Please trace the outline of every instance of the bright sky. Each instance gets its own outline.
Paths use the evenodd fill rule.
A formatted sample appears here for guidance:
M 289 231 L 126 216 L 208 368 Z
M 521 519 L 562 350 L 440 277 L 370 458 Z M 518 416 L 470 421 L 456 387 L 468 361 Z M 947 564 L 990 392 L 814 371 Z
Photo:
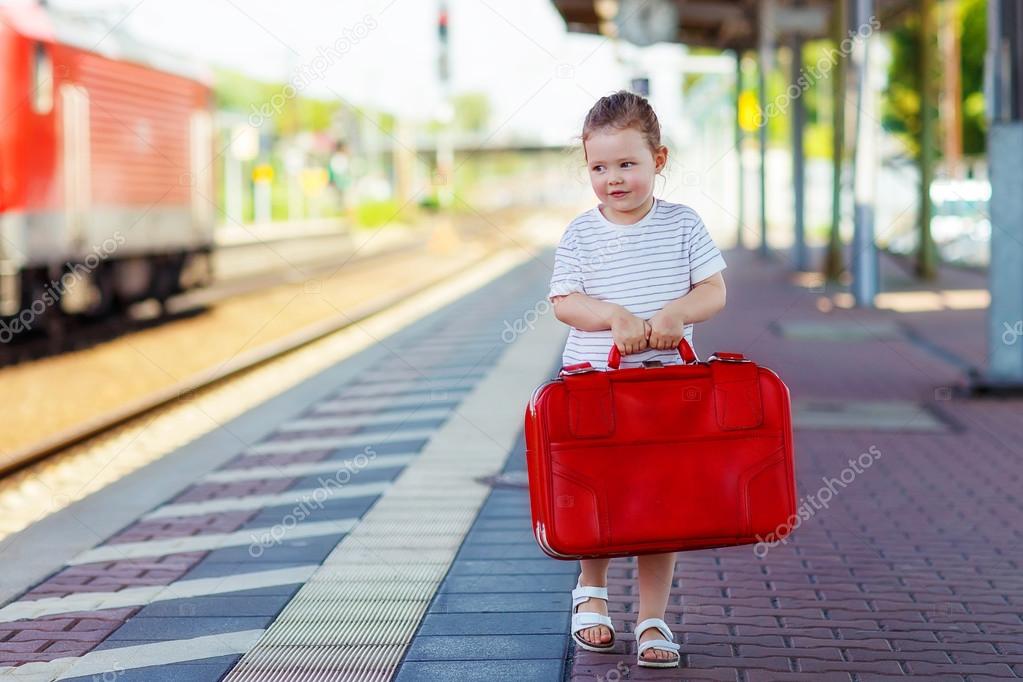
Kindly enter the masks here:
M 114 21 L 126 16 L 123 24 L 142 40 L 271 80 L 285 80 L 289 68 L 312 67 L 319 50 L 336 44 L 339 38 L 350 36 L 351 49 L 341 57 L 319 62 L 323 76 L 309 87 L 308 94 L 326 97 L 341 96 L 358 106 L 372 105 L 419 119 L 435 113 L 438 100 L 436 0 L 214 0 L 50 0 L 53 6 L 106 12 Z M 627 84 L 632 73 L 616 63 L 613 44 L 597 36 L 570 34 L 549 0 L 449 0 L 449 40 L 453 92 L 481 91 L 489 95 L 492 111 L 491 130 L 503 126 L 496 137 L 519 135 L 564 143 L 578 133 L 585 113 L 597 98 Z

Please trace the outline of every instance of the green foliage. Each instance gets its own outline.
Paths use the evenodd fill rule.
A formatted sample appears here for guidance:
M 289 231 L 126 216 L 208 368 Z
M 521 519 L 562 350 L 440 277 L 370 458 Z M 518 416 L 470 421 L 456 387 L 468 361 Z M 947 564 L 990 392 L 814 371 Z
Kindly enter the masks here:
M 359 204 L 356 209 L 356 222 L 363 227 L 379 227 L 402 219 L 401 206 L 395 199 L 365 201 Z
M 891 32 L 891 45 L 892 59 L 890 64 L 888 77 L 889 83 L 887 94 L 882 103 L 882 124 L 884 128 L 898 137 L 914 157 L 919 154 L 919 137 L 921 128 L 919 82 L 920 57 L 918 38 L 920 22 L 917 13 L 908 16 L 906 21 Z
M 883 125 L 889 131 L 899 136 L 914 156 L 919 153 L 919 137 L 921 125 L 919 85 L 919 53 L 918 36 L 920 21 L 918 14 L 909 14 L 905 23 L 891 32 L 892 60 L 889 69 L 889 89 L 883 103 Z M 957 28 L 959 32 L 961 59 L 960 64 L 963 122 L 962 128 L 964 153 L 968 155 L 982 154 L 985 150 L 986 126 L 984 119 L 983 80 L 984 58 L 986 48 L 986 0 L 957 0 Z M 933 78 L 940 78 L 941 64 L 936 64 Z M 937 41 L 937 35 L 929 37 L 932 41 Z
M 798 95 L 806 112 L 804 132 L 804 152 L 808 158 L 830 158 L 832 153 L 831 86 L 830 81 L 834 64 L 828 59 L 832 50 L 830 41 L 809 41 L 804 44 L 802 64 L 805 87 Z M 789 145 L 792 129 L 792 113 L 795 102 L 790 98 L 788 92 L 791 81 L 791 55 L 775 62 L 775 67 L 767 78 L 767 101 L 769 106 L 774 102 L 778 110 L 768 121 L 768 143 L 772 145 Z M 757 98 L 759 89 L 756 61 L 746 59 L 743 64 L 743 81 L 746 86 L 745 91 Z
M 455 125 L 457 130 L 472 132 L 485 132 L 491 113 L 489 99 L 485 93 L 470 92 L 457 95 L 452 99 L 455 113 Z
M 968 155 L 983 154 L 986 150 L 986 133 L 985 106 L 983 90 L 985 52 L 987 47 L 987 16 L 986 0 L 964 0 L 960 7 L 961 32 L 960 36 L 961 64 L 961 75 L 963 95 L 963 152 Z
M 235 71 L 219 69 L 215 75 L 214 98 L 218 109 L 234 111 L 248 115 L 266 113 L 280 135 L 289 136 L 302 131 L 323 131 L 328 129 L 341 107 L 338 102 L 302 97 L 290 84 L 262 82 Z

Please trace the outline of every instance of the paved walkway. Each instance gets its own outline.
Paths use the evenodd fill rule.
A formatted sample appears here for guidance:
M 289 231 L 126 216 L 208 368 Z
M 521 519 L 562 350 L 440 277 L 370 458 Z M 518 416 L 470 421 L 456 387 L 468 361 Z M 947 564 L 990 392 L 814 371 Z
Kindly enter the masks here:
M 463 593 L 488 594 L 487 586 L 445 577 L 455 554 L 481 556 L 490 545 L 537 548 L 494 530 L 493 523 L 503 517 L 528 531 L 528 508 L 497 493 L 463 548 L 463 541 L 492 489 L 482 478 L 500 471 L 521 435 L 523 406 L 534 386 L 548 376 L 553 355 L 538 366 L 536 359 L 558 344 L 561 331 L 553 323 L 530 330 L 532 312 L 545 287 L 543 264 L 531 260 L 322 372 L 142 470 L 12 537 L 0 550 L 8 568 L 0 589 L 18 596 L 0 608 L 0 676 L 33 681 L 107 679 L 206 682 L 276 679 L 389 680 L 442 581 L 446 590 L 433 605 L 467 601 Z M 35 554 L 60 554 L 61 569 L 32 578 L 28 591 L 11 586 L 9 574 Z M 73 531 L 96 540 L 91 549 L 70 552 L 64 539 Z M 562 670 L 568 644 L 561 625 L 562 649 L 544 663 Z M 487 649 L 463 644 L 458 656 L 474 656 Z M 545 561 L 543 565 L 570 575 L 574 568 Z M 187 472 L 186 481 L 176 483 L 167 471 Z M 551 589 L 551 599 L 565 600 L 566 589 Z
M 985 362 L 985 311 L 980 309 L 903 313 L 846 309 L 821 303 L 822 293 L 794 285 L 780 263 L 764 263 L 747 253 L 731 252 L 727 257 L 728 306 L 718 317 L 697 327 L 695 344 L 702 357 L 715 350 L 738 351 L 777 371 L 790 387 L 795 406 L 798 498 L 810 515 L 788 540 L 758 557 L 751 546 L 680 553 L 667 619 L 682 646 L 682 669 L 660 672 L 636 667 L 631 629 L 636 624 L 635 563 L 614 559 L 610 572 L 611 614 L 622 643 L 613 655 L 573 651 L 571 680 L 669 679 L 753 682 L 812 680 L 859 682 L 917 677 L 930 680 L 985 680 L 1023 677 L 1023 498 L 1019 492 L 1023 461 L 1023 400 L 965 399 L 953 388 L 964 382 L 960 366 Z M 983 276 L 951 270 L 943 279 L 957 288 L 984 287 Z M 884 281 L 895 282 L 905 277 L 886 260 Z M 859 473 L 850 468 L 849 459 L 859 459 Z
M 683 668 L 659 672 L 634 665 L 635 563 L 615 559 L 610 572 L 611 610 L 621 643 L 611 655 L 577 651 L 568 639 L 569 597 L 579 565 L 543 556 L 530 535 L 525 487 L 479 485 L 481 475 L 522 470 L 521 419 L 530 388 L 556 372 L 565 329 L 540 311 L 549 271 L 535 261 L 228 424 L 246 447 L 211 434 L 58 516 L 72 529 L 118 509 L 132 490 L 151 499 L 142 518 L 98 536 L 95 544 L 0 610 L 0 674 L 35 673 L 23 679 L 221 680 L 293 679 L 297 668 L 320 679 L 479 680 L 592 680 L 867 681 L 911 677 L 962 681 L 1023 677 L 1023 516 L 1019 494 L 1023 401 L 968 399 L 952 388 L 963 382 L 963 367 L 984 362 L 985 311 L 964 309 L 906 313 L 842 309 L 818 292 L 791 284 L 783 264 L 732 251 L 728 255 L 729 304 L 724 313 L 697 328 L 695 342 L 702 357 L 715 350 L 740 351 L 780 373 L 791 388 L 795 408 L 797 477 L 809 517 L 788 540 L 758 556 L 750 546 L 682 553 L 667 618 L 682 645 Z M 181 490 L 168 489 L 161 467 L 185 468 L 198 478 Z M 5 558 L 24 555 L 39 546 L 28 531 L 5 547 Z M 947 276 L 959 288 L 984 288 L 983 277 L 958 271 Z M 355 463 L 359 476 L 331 481 Z M 376 459 L 358 462 L 370 444 Z M 889 282 L 901 275 L 886 267 Z

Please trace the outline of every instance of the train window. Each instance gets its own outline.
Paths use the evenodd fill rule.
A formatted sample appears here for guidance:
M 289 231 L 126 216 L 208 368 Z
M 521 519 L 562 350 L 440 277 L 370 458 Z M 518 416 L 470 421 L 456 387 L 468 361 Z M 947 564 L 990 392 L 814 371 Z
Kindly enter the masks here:
M 47 114 L 52 110 L 54 89 L 52 60 L 45 46 L 41 43 L 36 43 L 33 53 L 32 64 L 32 106 L 34 111 L 39 114 Z

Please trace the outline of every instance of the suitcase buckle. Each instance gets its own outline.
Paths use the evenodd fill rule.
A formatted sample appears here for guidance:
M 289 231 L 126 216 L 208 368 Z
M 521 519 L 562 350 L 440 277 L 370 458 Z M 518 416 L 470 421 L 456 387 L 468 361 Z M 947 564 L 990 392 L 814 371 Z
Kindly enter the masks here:
M 598 371 L 588 362 L 584 362 L 565 366 L 561 369 L 560 374 L 563 375 L 572 375 Z
M 718 352 L 709 356 L 708 361 L 716 360 L 722 362 L 745 363 L 749 363 L 753 361 L 743 356 L 743 354 L 738 353 Z

